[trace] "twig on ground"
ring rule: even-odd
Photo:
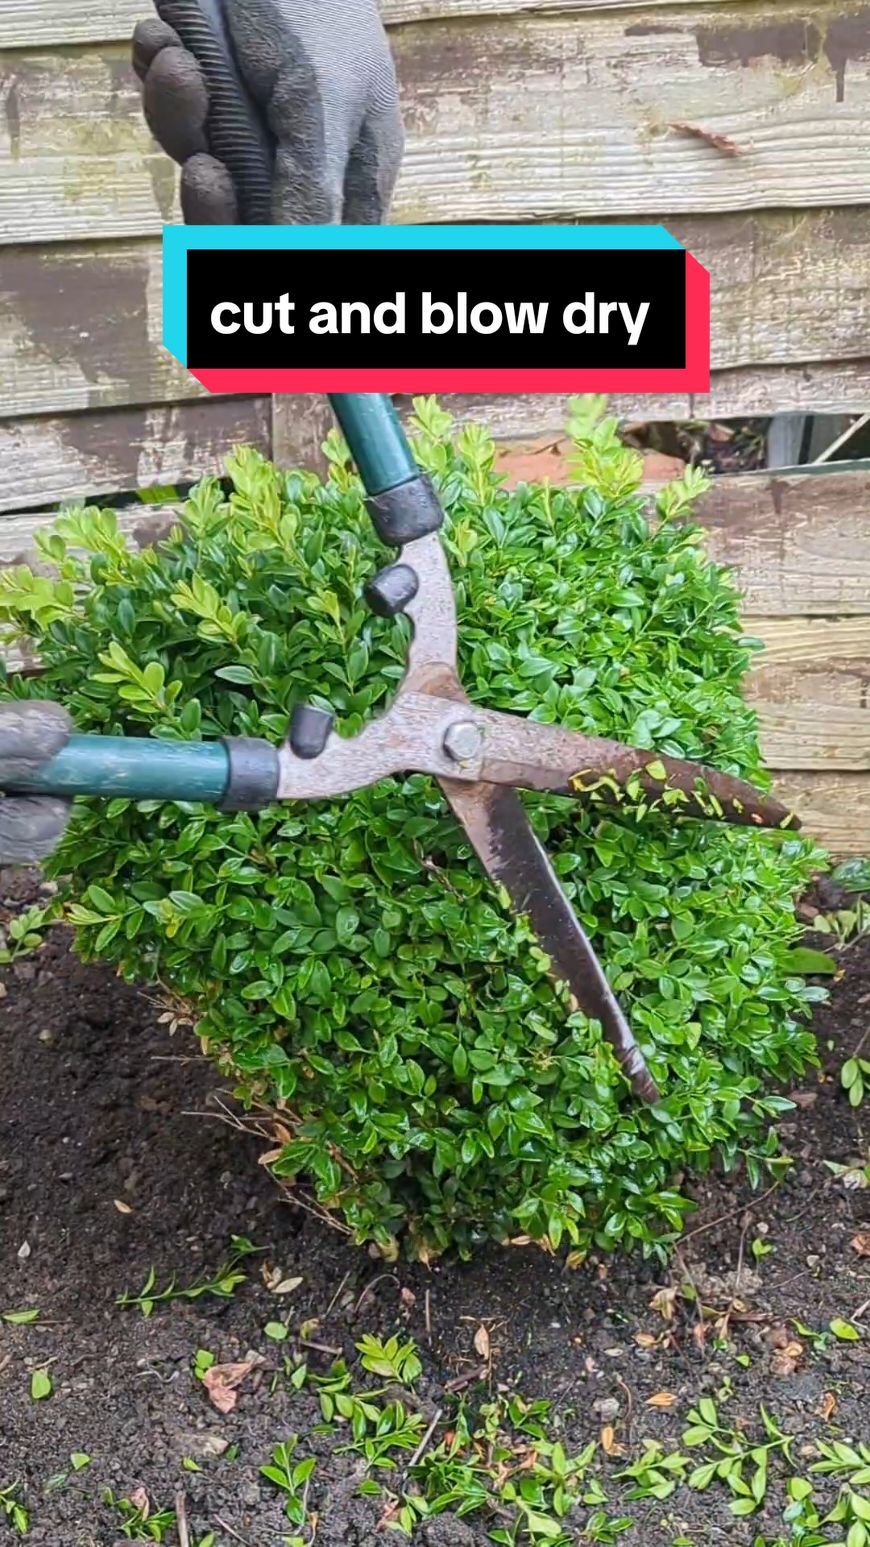
[[[443,1410],[439,1407],[436,1411],[419,1444],[408,1462],[406,1470],[411,1471],[419,1463],[429,1446],[442,1416]]]
[[[428,1343],[431,1343],[432,1337],[431,1310],[430,1290],[427,1288],[425,1292],[424,1308],[425,1314],[425,1326]]]
[[[347,1283],[350,1276],[350,1269],[344,1275],[338,1287],[333,1296],[325,1313],[324,1320],[329,1317],[339,1300]]]
[[[188,1524],[186,1512],[186,1502],[184,1493],[177,1493],[175,1503],[176,1520],[179,1543],[179,1547],[190,1547],[190,1541]]]
[[[716,1218],[685,1233],[680,1239],[681,1247],[687,1241],[758,1207],[782,1185],[779,1179],[756,1199],[746,1205],[742,1204],[727,1213]]]
[[[341,1357],[343,1349],[334,1345],[331,1345],[310,1339],[304,1338],[300,1340],[302,1347],[327,1354],[335,1358]]]
[[[699,1291],[691,1272],[686,1263],[681,1251],[677,1250],[675,1254],[675,1260],[682,1275],[688,1283],[693,1293],[694,1298],[693,1303],[695,1314],[694,1340],[700,1353],[705,1352],[706,1342],[706,1328],[704,1314],[704,1305]]]
[[[627,1406],[626,1421],[626,1437],[629,1444],[631,1444],[634,1406],[633,1395],[630,1388],[622,1377],[618,1373],[615,1377],[617,1384],[625,1394]]]
[[[394,1273],[385,1272],[378,1275],[364,1287],[354,1307],[352,1314],[352,1320],[358,1316],[362,1307],[380,1282],[390,1280],[400,1287],[400,1281]]]
[[[778,1291],[809,1275],[811,1271],[810,1269],[804,1269],[790,1276],[767,1287],[768,1294]]]
[[[248,1540],[240,1535],[231,1525],[220,1517],[215,1517],[215,1524],[237,1541],[242,1544],[242,1547],[250,1547]]]
[[[732,1296],[732,1306],[734,1300],[740,1296],[740,1283],[743,1270],[746,1238],[752,1222],[748,1217],[742,1227],[739,1241],[737,1263],[734,1280],[734,1292]]]
[[[851,1057],[856,1058],[861,1054],[870,1036],[870,1027],[862,1035],[852,1052]]]
[[[463,1389],[474,1382],[486,1380],[489,1370],[488,1365],[481,1365],[465,1375],[456,1378],[446,1383],[445,1390],[454,1393]]]

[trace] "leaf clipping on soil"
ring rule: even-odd
[[[257,1358],[221,1365],[212,1365],[203,1375],[202,1382],[206,1389],[211,1402],[220,1412],[226,1415],[235,1409],[238,1398],[238,1388],[244,1380],[261,1361]]]
[[[486,1327],[481,1324],[476,1331],[473,1340],[475,1350],[481,1358],[488,1361],[491,1356],[491,1342],[489,1333]]]
[[[51,1379],[45,1368],[34,1370],[31,1379],[31,1396],[35,1402],[49,1397],[52,1393],[53,1388]]]

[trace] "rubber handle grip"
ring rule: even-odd
[[[235,186],[241,224],[272,224],[272,179],[275,148],[266,126],[241,77],[222,15],[220,0],[154,0],[160,17],[177,32],[183,44],[199,63],[208,87],[210,108],[207,130],[211,153],[228,168]]]
[[[279,778],[278,750],[266,740],[245,737],[203,742],[176,742],[149,738],[73,735],[57,755],[35,773],[7,788],[4,794],[52,795],[67,798],[78,796],[195,802],[218,806],[226,810],[258,811],[276,800]]]
[[[65,797],[85,795],[139,799],[175,799],[220,804],[229,784],[229,757],[222,742],[170,742],[147,738],[74,735],[52,760],[6,793],[48,794]]]

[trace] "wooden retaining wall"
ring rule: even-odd
[[[627,416],[687,419],[794,411],[848,413],[870,408],[870,3],[800,0],[383,0],[403,88],[410,142],[394,211],[397,221],[661,221],[710,269],[713,283],[713,378],[710,396],[617,402]],[[230,446],[245,440],[284,460],[311,460],[321,434],[321,408],[310,400],[210,399],[161,348],[160,226],[178,218],[174,171],[147,134],[128,58],[128,36],[150,0],[0,0],[0,352],[0,553],[18,553],[45,508],[57,502],[191,480],[215,467]],[[705,509],[716,550],[737,566],[747,593],[748,626],[770,644],[752,689],[762,710],[767,757],[823,837],[840,852],[870,852],[870,742],[865,701],[870,668],[870,474],[852,471],[720,482]],[[459,416],[483,418],[502,439],[535,440],[561,431],[564,403],[540,397],[453,400]]]

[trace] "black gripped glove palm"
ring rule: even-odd
[[[65,710],[54,703],[36,700],[0,703],[0,791],[37,772],[62,749],[71,734],[72,724]],[[0,798],[0,863],[12,865],[33,863],[47,856],[57,844],[65,831],[70,809],[70,802],[50,796],[14,796]]]
[[[248,94],[265,128],[274,157],[270,204],[273,224],[378,224],[386,219],[403,152],[404,140],[394,64],[375,0],[197,0],[213,31],[223,31]],[[149,126],[162,148],[180,164],[183,217],[190,224],[233,224],[242,219],[240,194],[225,163],[216,157],[209,139],[209,89],[196,57],[182,46],[178,32],[191,9],[190,0],[154,0],[160,16],[139,24],[134,35],[133,62],[143,85],[144,109]]]

